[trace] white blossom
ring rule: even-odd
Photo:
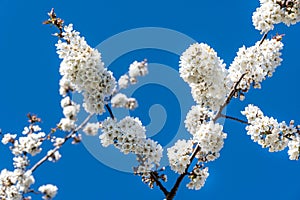
[[[281,63],[282,59],[280,58],[283,45],[279,38],[274,38],[270,40],[268,38],[262,42],[264,43],[257,42],[254,46],[247,48],[245,46],[241,47],[237,53],[237,55],[234,60],[230,66],[228,72],[229,70],[228,78],[232,83],[236,83],[241,78],[244,73],[245,75],[236,89],[240,90],[246,93],[250,88],[252,84],[256,88],[261,88],[261,83],[267,76],[270,77],[272,76],[275,70]]]
[[[5,133],[1,141],[4,145],[8,144],[9,142],[13,142],[17,135],[16,134],[12,134],[8,133],[6,135]]]
[[[70,131],[75,128],[75,121],[68,118],[62,118],[59,123],[59,127],[64,131]]]
[[[199,129],[201,124],[205,123],[206,121],[212,117],[212,112],[208,111],[208,109],[199,105],[195,105],[197,106],[192,106],[190,111],[187,113],[185,122],[185,126],[189,132],[193,135],[196,134],[197,130]]]
[[[30,187],[35,181],[32,175],[31,171],[29,171],[25,172],[25,171],[20,169],[16,169],[13,171],[8,171],[7,169],[3,169],[0,173],[0,199],[15,200],[21,200],[22,198],[22,194],[27,192]]]
[[[292,140],[288,142],[288,146],[289,150],[288,151],[289,159],[292,160],[298,160],[300,155],[300,139],[299,135],[297,136]]]
[[[271,152],[284,150],[290,142],[288,138],[293,139],[293,135],[296,133],[297,129],[291,125],[288,128],[285,122],[278,123],[276,119],[265,116],[261,110],[256,106],[250,104],[241,113],[246,116],[249,124],[246,128],[247,134],[251,136],[251,139],[259,144],[264,148],[269,148],[270,153]]]
[[[44,132],[40,132],[38,133],[33,133],[29,134],[24,137],[19,137],[18,140],[15,140],[12,148],[12,152],[14,155],[18,155],[23,153],[24,152],[31,154],[33,156],[41,152],[42,148],[40,147],[42,144],[42,138],[45,137],[45,133]]]
[[[137,77],[140,76],[146,76],[144,75],[148,74],[148,65],[146,60],[145,60],[141,62],[135,61],[131,64],[130,64],[129,68],[129,72],[128,73],[130,77],[130,80],[131,84],[135,84],[137,81]]]
[[[52,162],[56,162],[62,157],[58,150],[57,150],[53,153],[54,150],[49,150],[47,153],[47,155],[51,156],[47,159]]]
[[[25,170],[25,168],[29,165],[29,161],[27,156],[22,155],[18,155],[13,158],[14,163],[13,161],[14,168],[17,168]]]
[[[79,105],[68,105],[70,106],[65,106],[63,109],[63,113],[65,117],[70,119],[73,120],[71,119],[76,119],[77,114],[79,111]]]
[[[65,27],[64,26],[63,38],[67,42],[58,41],[57,45],[57,52],[60,58],[63,59],[60,66],[60,73],[63,77],[64,81],[61,81],[61,87],[60,92],[64,97],[68,91],[74,89],[78,92],[83,92],[84,96],[84,107],[87,112],[100,114],[104,112],[104,98],[111,95],[115,87],[115,79],[110,71],[108,71],[101,59],[101,54],[97,50],[90,47],[85,40],[77,31],[73,30],[73,25],[71,24]]]
[[[99,127],[99,123],[87,123],[83,130],[83,132],[84,132],[88,135],[93,136],[97,135]]]
[[[203,107],[207,107],[215,111],[219,109],[220,105],[224,102],[226,95],[226,81],[227,72],[222,60],[218,57],[216,52],[210,47],[206,44],[202,43],[196,43],[192,45],[184,52],[180,58],[180,66],[179,70],[181,78],[189,84],[191,88],[193,97],[196,102]]]
[[[274,25],[282,22],[288,26],[292,25],[290,24],[295,24],[300,21],[300,1],[298,0],[260,0],[260,7],[256,9],[256,10],[253,14],[252,18],[253,24],[254,25],[256,29],[261,31],[261,33],[266,33],[269,31],[274,29]]]
[[[161,158],[163,149],[158,143],[150,139],[146,139],[145,128],[139,119],[126,116],[123,120],[118,121],[114,119],[108,118],[101,124],[102,133],[99,137],[102,145],[106,147],[113,144],[118,149],[125,154],[132,153],[137,155],[137,159],[140,165],[134,168],[135,173],[140,174],[147,175],[154,167],[158,166]]]
[[[67,76],[62,76],[62,78],[61,78],[59,83],[60,89],[59,87],[59,92],[61,96],[65,97],[68,93],[69,92],[75,91],[75,87],[74,86],[67,78]]]
[[[128,75],[124,74],[126,75],[123,75],[119,78],[118,83],[120,89],[124,89],[128,87],[129,83],[129,79]]]
[[[112,97],[111,101],[112,107],[121,107],[126,108],[131,110],[135,109],[138,105],[138,104],[135,98],[128,98],[125,94],[121,93],[118,93]]]
[[[61,146],[65,140],[64,138],[56,137],[52,139],[54,140],[51,142],[55,142],[52,144],[55,146]]]
[[[61,106],[62,108],[72,105],[72,102],[69,96],[64,97],[61,101]]]
[[[43,199],[47,200],[50,199],[51,199],[56,196],[58,188],[54,185],[50,184],[45,184],[47,185],[43,185],[38,188],[38,192],[39,191],[44,194]]]
[[[192,153],[193,149],[193,141],[191,140],[178,140],[173,146],[167,149],[167,153],[169,161],[170,166],[172,170],[180,174],[184,173],[188,164],[190,164],[190,154]]]
[[[206,167],[202,169],[198,167],[195,167],[193,170],[192,174],[189,176],[190,182],[186,185],[188,189],[192,189],[199,190],[204,186],[205,182],[209,175],[208,171],[208,167]]]
[[[221,149],[222,149],[224,144],[224,140],[227,136],[227,134],[223,132],[223,126],[217,123],[212,122],[214,121],[209,121],[208,123],[202,124],[200,125],[198,130],[194,135],[194,136],[193,140],[199,144],[200,148],[201,148],[197,155],[197,158],[202,161],[212,161],[219,157],[220,153],[219,153]]]

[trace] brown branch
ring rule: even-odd
[[[109,113],[111,118],[114,119],[115,119],[114,115],[112,111],[112,110],[108,104],[105,104],[105,106]]]
[[[53,149],[52,150],[50,154],[47,153],[44,157],[35,164],[30,170],[32,172],[33,172],[41,165],[46,161],[52,156],[53,156],[54,153],[60,149],[62,145],[66,143],[74,134],[84,127],[91,118],[93,115],[94,114],[90,114],[77,128],[72,131],[66,136],[64,137],[64,141],[59,145],[57,146]]]
[[[182,181],[185,176],[188,175],[188,170],[192,163],[192,162],[194,159],[196,155],[200,150],[201,149],[199,145],[197,144],[194,151],[191,156],[190,158],[190,162],[187,166],[185,172],[178,177],[173,187],[167,196],[166,195],[166,200],[173,200]]]
[[[185,172],[178,177],[173,187],[169,193],[166,197],[166,200],[173,200],[182,181],[185,176],[188,175],[188,170],[194,159],[197,153],[200,151],[201,147],[197,144],[194,151],[191,156],[190,160],[190,164],[187,165]],[[243,78],[246,74],[245,72],[240,78],[233,86],[228,96],[223,104],[221,105],[219,110],[215,116],[212,121],[215,122],[216,122],[216,120],[223,116],[222,112],[225,107],[229,104],[235,93],[236,91],[237,93],[237,88],[239,84]]]
[[[266,32],[263,36],[260,41],[259,45],[260,47],[262,43],[263,43],[266,38],[268,34],[268,32]]]
[[[159,180],[157,176],[154,172],[150,172],[150,175],[154,180],[157,185],[164,194],[166,196],[168,196],[169,192],[162,184]]]
[[[242,80],[246,74],[245,72],[240,78],[233,86],[227,98],[224,103],[220,106],[220,108],[212,121],[214,122],[221,117],[223,109],[229,104],[235,93],[236,91],[237,93],[237,88],[239,84]]]
[[[240,122],[244,124],[250,125],[251,124],[246,121],[239,119],[235,117],[230,116],[222,114],[219,116],[227,119],[229,119]]]

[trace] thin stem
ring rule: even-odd
[[[105,106],[109,113],[112,119],[114,119],[115,118],[113,113],[109,105],[107,104],[105,104]]]
[[[230,116],[222,114],[219,116],[227,119],[229,119],[240,122],[244,124],[250,125],[251,124],[246,121],[239,119],[235,117]]]
[[[54,153],[60,149],[62,145],[66,143],[74,134],[84,127],[91,118],[93,115],[94,114],[90,114],[79,126],[72,131],[66,136],[65,135],[64,139],[61,144],[57,146],[53,149],[52,149],[51,153],[47,154],[33,166],[30,170],[32,172],[33,172],[41,165],[51,157]]]
[[[190,162],[187,166],[184,173],[179,176],[176,181],[173,187],[169,193],[166,197],[166,200],[173,200],[173,198],[174,198],[181,183],[184,177],[189,174],[188,171],[189,167],[191,166],[192,162],[194,159],[197,153],[200,151],[201,148],[198,143],[196,147],[195,148],[195,149],[190,158]]]
[[[264,33],[264,34],[260,41],[259,46],[263,43],[266,38],[268,34],[268,32]]]
[[[240,78],[234,85],[231,90],[227,98],[224,103],[220,106],[220,108],[215,116],[213,120],[213,122],[216,122],[218,118],[219,119],[221,117],[223,109],[229,104],[235,93],[236,91],[237,93],[237,88],[239,84],[242,80],[243,78],[246,74],[245,72]]]
[[[188,175],[188,170],[194,159],[197,153],[200,151],[201,147],[197,144],[190,158],[190,164],[187,165],[185,172],[178,177],[173,187],[169,193],[166,197],[166,200],[173,200],[182,181],[185,176]],[[245,72],[240,78],[233,86],[228,96],[223,104],[221,105],[219,110],[213,119],[213,122],[215,122],[223,115],[222,112],[225,107],[229,104],[235,93],[238,89],[237,88],[239,84],[243,78],[246,74]]]
[[[164,193],[164,194],[166,197],[169,193],[167,190],[162,184],[157,177],[157,176],[154,172],[150,172],[150,176],[154,179],[155,182],[163,193]]]

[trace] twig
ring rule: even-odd
[[[162,184],[157,177],[157,176],[154,172],[150,172],[150,175],[154,180],[157,185],[164,194],[166,196],[168,196],[169,192],[167,190]]]
[[[113,113],[109,105],[107,104],[105,104],[105,106],[109,113],[112,119],[114,119],[115,118]]]
[[[268,32],[266,32],[263,36],[260,41],[259,46],[263,43],[266,38],[268,34]]]
[[[90,114],[77,128],[72,131],[66,136],[65,135],[64,141],[60,143],[61,144],[57,146],[53,149],[52,149],[51,153],[47,154],[33,166],[30,170],[32,172],[33,172],[41,165],[51,157],[55,152],[59,150],[64,143],[70,139],[73,135],[74,134],[84,127],[91,118],[93,115],[94,114]]]
[[[178,177],[173,187],[169,193],[166,197],[166,200],[173,200],[182,181],[185,176],[188,175],[188,170],[194,159],[197,153],[200,151],[201,147],[197,144],[190,158],[190,164],[187,165],[185,172]],[[235,93],[239,84],[243,78],[246,74],[245,72],[240,78],[233,86],[228,96],[223,104],[221,105],[219,110],[213,119],[213,123],[214,122],[221,117],[222,117],[222,112],[225,107],[229,104]]]
[[[240,122],[244,124],[250,125],[250,123],[248,123],[248,122],[234,117],[222,114],[219,116],[227,119],[229,119],[234,120]]]
[[[188,170],[197,153],[200,151],[201,148],[198,143],[196,147],[195,148],[195,149],[190,158],[190,162],[187,166],[184,173],[179,176],[176,181],[173,187],[169,193],[166,197],[166,200],[173,200],[182,181],[185,176],[188,175]]]
[[[217,122],[215,121],[220,118],[222,114],[221,114],[223,110],[230,102],[232,98],[237,90],[237,88],[239,84],[242,80],[246,74],[245,72],[240,78],[234,85],[231,90],[227,98],[224,103],[220,106],[220,108],[215,116],[213,120],[213,122]]]

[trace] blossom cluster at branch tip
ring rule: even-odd
[[[199,105],[194,105],[196,106],[192,106],[189,112],[187,113],[185,121],[185,126],[188,131],[193,135],[197,134],[196,133],[199,129],[201,125],[201,124],[205,123],[210,119],[213,117],[213,112],[210,111],[206,108]]]
[[[75,102],[71,100],[69,96],[65,96],[61,101],[61,106],[63,109],[64,118],[61,119],[58,126],[61,130],[66,131],[70,131],[74,129],[76,125],[77,115],[79,113],[80,109],[80,105],[76,104]]]
[[[178,140],[173,146],[167,149],[167,154],[169,161],[170,166],[172,170],[180,174],[183,174],[185,171],[188,165],[189,163],[190,165],[190,155],[193,151],[193,141],[191,140]]]
[[[275,70],[281,63],[282,59],[280,58],[283,45],[281,41],[281,35],[272,39],[265,39],[262,43],[258,42],[252,47],[246,48],[245,46],[241,47],[237,53],[237,55],[234,59],[229,68],[228,80],[232,83],[236,83],[241,78],[243,74],[245,74],[243,78],[237,87],[237,90],[239,90],[240,94],[235,96],[240,96],[241,100],[245,99],[243,93],[247,92],[253,84],[253,88],[261,88],[261,82],[267,78],[265,77],[271,77],[275,71]]]
[[[4,134],[1,142],[6,145],[10,145],[10,149],[13,155],[13,164],[14,170],[10,171],[4,168],[0,173],[0,199],[16,200],[20,200],[26,197],[26,199],[30,199],[31,197],[29,193],[32,190],[31,185],[35,183],[35,180],[32,174],[32,169],[27,169],[30,165],[30,156],[34,156],[43,151],[41,147],[43,143],[47,139],[46,135],[42,130],[39,125],[34,125],[35,122],[33,122],[28,126],[24,127],[22,134],[24,136],[17,137],[17,134],[9,134],[11,133]],[[51,155],[49,158],[50,161],[57,161],[61,156],[58,151],[49,150],[47,155]]]
[[[288,26],[295,24],[300,21],[300,1],[298,0],[260,0],[260,7],[256,9],[256,10],[253,14],[252,18],[253,24],[254,25],[256,29],[261,31],[261,33],[266,33],[269,31],[274,29],[274,25],[276,24],[283,23],[287,25]]]
[[[16,169],[13,171],[8,171],[7,169],[3,169],[0,173],[0,199],[15,200],[19,200],[23,199],[23,195],[21,194],[28,192],[30,188],[31,185],[34,184],[35,180],[31,173],[31,171],[27,171],[27,172],[21,169]]]
[[[65,41],[59,40],[56,45],[59,58],[63,59],[60,66],[60,74],[63,76],[60,82],[60,93],[65,96],[68,91],[72,91],[83,92],[84,100],[83,106],[87,112],[91,113],[102,114],[104,111],[105,97],[110,96],[112,94],[115,87],[115,79],[110,71],[105,68],[101,58],[101,54],[97,50],[90,47],[85,40],[85,38],[80,36],[79,32],[73,30],[73,24],[64,27],[64,31],[62,35]]]
[[[132,98],[128,98],[125,94],[121,93],[118,93],[112,97],[111,101],[112,107],[121,107],[126,108],[131,110],[135,109],[138,105],[137,101],[136,99],[131,97]]]
[[[204,186],[205,182],[209,175],[208,171],[208,167],[203,168],[200,166],[196,165],[193,170],[189,176],[190,182],[186,185],[188,189],[192,189],[199,190]]]
[[[136,155],[140,166],[134,167],[135,173],[144,176],[149,176],[149,174],[153,169],[158,167],[161,158],[163,149],[158,143],[148,138],[146,138],[145,129],[141,122],[138,118],[133,118],[128,116],[118,122],[116,119],[108,118],[101,124],[102,133],[99,137],[102,145],[106,147],[110,145],[113,145],[125,154],[132,153]]]
[[[212,48],[206,44],[202,43],[195,43],[190,46],[180,57],[180,67],[179,69],[180,75],[183,79],[186,82],[190,85],[193,97],[196,102],[203,107],[207,107],[215,111],[219,109],[220,105],[223,103],[226,96],[226,82],[227,70],[225,69],[225,65],[222,60],[218,57],[216,52]]]
[[[29,154],[33,156],[41,152],[42,148],[41,149],[42,142],[45,136],[45,133],[41,131],[40,127],[36,125],[37,126],[25,127],[23,132],[22,132],[24,136],[23,137],[15,138],[18,136],[15,134],[6,133],[2,139],[2,143],[5,144],[11,143],[12,145],[10,148],[12,152],[15,156],[23,156],[24,153]],[[24,158],[26,157],[24,154]]]
[[[100,127],[98,126],[100,126],[98,122],[96,123],[87,123],[85,127],[83,128],[83,132],[87,133],[85,134],[88,135],[93,136],[97,135],[98,131]]]
[[[209,122],[201,124],[197,132],[194,134],[193,141],[198,144],[201,149],[197,152],[196,158],[200,161],[205,162],[212,161],[216,159],[220,156],[220,150],[223,148],[224,144],[224,139],[226,139],[227,135],[227,134],[223,132],[223,126],[217,123],[212,122],[214,121],[209,121]]]
[[[289,148],[288,154],[289,154],[291,160],[298,160],[300,152],[299,132],[298,127],[295,127],[292,120],[288,126],[285,121],[278,123],[276,119],[265,116],[261,110],[256,106],[249,104],[242,113],[244,115],[247,117],[248,123],[251,123],[246,128],[247,134],[251,136],[251,139],[259,144],[264,148],[269,148],[270,152],[280,151],[284,149],[288,146]]]
[[[58,189],[55,185],[49,184],[45,184],[47,185],[43,185],[38,188],[39,191],[43,194],[45,195],[42,198],[46,200],[48,200],[54,198],[56,196]]]
[[[148,64],[146,59],[140,62],[136,61],[130,64],[128,73],[125,74],[119,77],[118,84],[119,89],[124,89],[128,87],[130,83],[131,84],[136,84],[138,80],[137,81],[137,77],[142,76],[144,76],[148,74]]]

